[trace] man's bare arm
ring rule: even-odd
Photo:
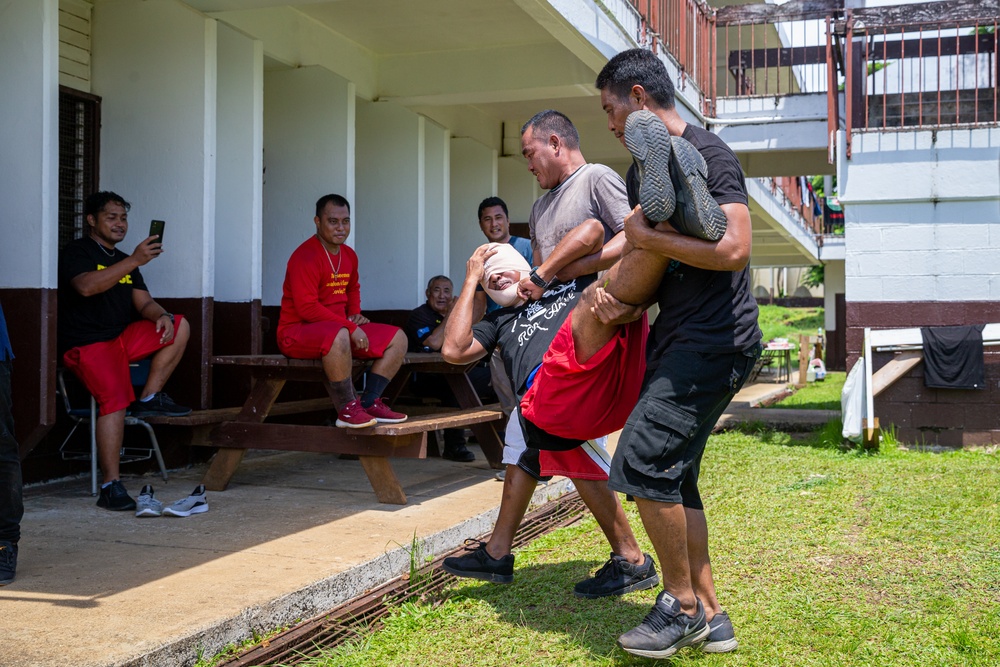
[[[484,267],[486,258],[496,253],[496,249],[490,249],[488,244],[479,247],[468,260],[466,277],[460,294],[445,322],[445,334],[441,351],[446,361],[455,364],[464,364],[473,362],[485,356],[488,352],[472,335],[476,287],[481,281],[485,271]]]
[[[717,271],[741,271],[750,261],[752,231],[749,210],[746,205],[735,203],[720,206],[727,218],[727,231],[721,240],[712,242],[676,233],[660,231],[652,228],[638,206],[625,221],[625,232],[627,240],[636,248],[645,249],[694,267]]]
[[[627,242],[624,231],[618,233],[610,240],[595,252],[571,262],[558,272],[557,277],[563,282],[583,275],[587,275],[611,268],[626,252]]]

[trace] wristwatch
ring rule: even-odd
[[[175,322],[175,318],[174,314],[168,312],[164,312],[156,319],[159,319],[165,316],[167,316],[170,320],[173,325]]]
[[[553,281],[546,281],[539,276],[537,272],[538,267],[534,267],[529,274],[529,278],[535,285],[544,289],[549,287]]]

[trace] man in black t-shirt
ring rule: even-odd
[[[134,510],[136,506],[119,479],[119,453],[122,447],[126,410],[137,416],[163,415],[182,416],[190,413],[190,409],[176,404],[161,390],[181,359],[190,335],[189,323],[180,315],[173,315],[151,298],[138,268],[162,254],[161,240],[155,235],[144,239],[129,256],[116,248],[128,231],[128,202],[114,192],[97,192],[85,201],[86,235],[63,247],[59,260],[58,346],[64,365],[76,374],[98,403],[98,417],[96,425],[97,453],[104,480],[97,505],[110,510]],[[135,396],[130,377],[129,362],[151,356],[149,376],[139,400]],[[154,504],[151,492],[147,504]]]
[[[650,113],[663,124],[646,124],[646,156],[626,144],[644,168],[641,175],[634,164],[626,178],[630,206],[636,207],[625,221],[625,236],[633,248],[660,256],[666,265],[657,295],[660,313],[653,325],[647,347],[647,373],[639,400],[620,437],[609,477],[610,488],[633,495],[663,572],[665,586],[643,623],[619,637],[619,645],[630,653],[655,658],[667,658],[682,647],[698,644],[707,652],[727,652],[737,648],[732,624],[716,598],[708,551],[707,525],[697,483],[704,446],[717,420],[746,379],[760,353],[760,332],[749,277],[751,225],[743,173],[735,155],[716,135],[686,123],[676,110],[673,85],[660,58],[645,49],[633,49],[614,56],[596,79],[610,130],[625,143],[629,116],[649,121]],[[657,177],[674,184],[678,194],[691,192],[676,181],[679,171],[714,199],[726,217],[721,238],[711,241],[675,232],[688,230],[677,215],[652,223],[638,204]],[[599,289],[594,312],[604,321],[626,320],[642,309],[622,304]],[[671,137],[682,137],[699,151],[707,168],[697,174],[679,168]]]
[[[425,294],[427,301],[412,311],[405,326],[405,330],[409,343],[409,352],[439,352],[444,340],[445,321],[454,303],[452,282],[447,276],[439,275],[430,279]],[[415,372],[413,376],[413,388],[418,394],[438,398],[448,407],[458,407],[457,399],[444,377],[439,374],[430,374]],[[463,428],[444,429],[444,448],[441,457],[458,462],[472,462],[476,457],[467,447]],[[484,366],[477,366],[467,373],[479,397],[486,402],[496,401],[490,386],[490,371]]]

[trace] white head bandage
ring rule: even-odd
[[[527,276],[530,272],[531,267],[521,254],[512,246],[507,243],[489,243],[489,248],[494,248],[498,251],[486,260],[484,276],[481,284],[486,292],[494,302],[503,307],[522,305],[526,301],[518,296],[517,289],[519,279]],[[505,276],[500,279],[497,285],[498,289],[492,289],[489,285],[491,276],[514,271],[518,273],[518,280],[512,280]]]

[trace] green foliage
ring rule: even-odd
[[[825,280],[825,265],[820,264],[818,265],[810,266],[803,275],[801,281],[802,285],[812,288],[822,286]]]
[[[846,372],[828,372],[824,380],[808,383],[791,395],[767,407],[778,408],[836,410],[841,410],[841,396],[846,378]]]
[[[799,334],[815,335],[818,329],[824,327],[824,308],[790,308],[776,305],[758,304],[759,310],[759,317],[758,322],[763,334],[763,341],[768,341],[778,337],[785,338],[797,344],[799,339]]]

